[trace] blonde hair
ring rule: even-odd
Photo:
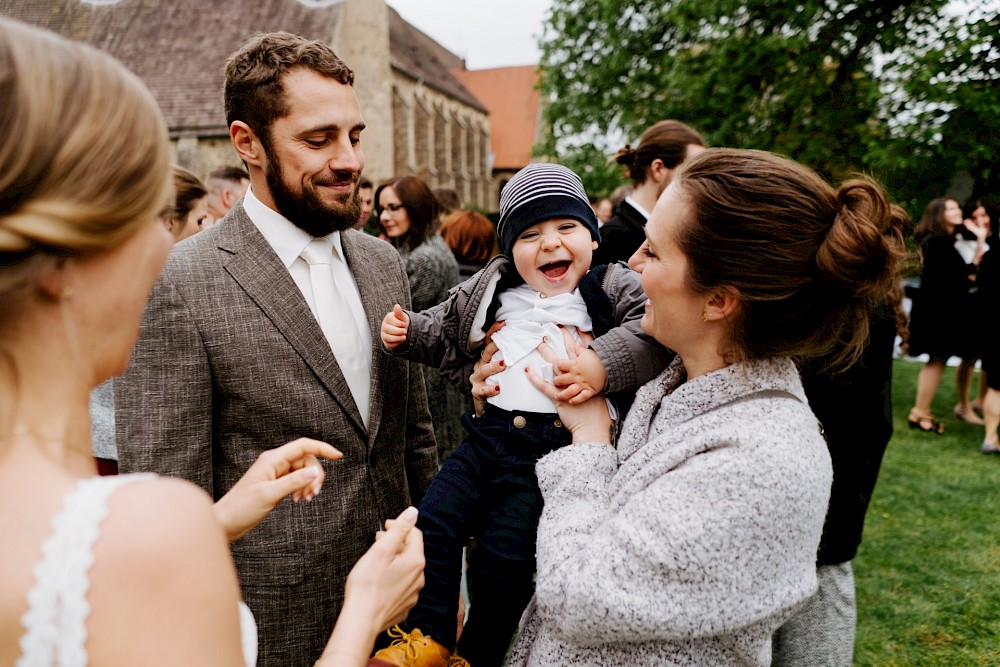
[[[4,100],[4,113],[0,115],[0,303],[0,322],[7,319],[30,291],[39,273],[60,257],[96,253],[118,245],[161,212],[169,197],[169,153],[165,124],[153,98],[141,81],[113,58],[90,47],[65,40],[53,34],[0,17],[0,99]]]

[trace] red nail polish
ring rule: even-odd
[[[500,392],[500,387],[501,386],[497,385],[495,387],[495,392],[498,393]]]
[[[500,360],[498,363],[498,364],[501,368],[506,366],[503,360]]]

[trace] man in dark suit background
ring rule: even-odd
[[[282,32],[253,37],[226,64],[225,104],[232,144],[250,172],[251,188],[217,226],[176,246],[152,295],[128,372],[116,384],[117,431],[122,471],[150,471],[192,479],[217,499],[237,481],[261,452],[300,436],[329,442],[343,452],[343,460],[327,462],[324,492],[309,503],[282,502],[258,527],[231,545],[244,595],[258,622],[261,667],[309,665],[319,656],[341,607],[346,576],[386,520],[419,500],[437,469],[436,449],[420,368],[384,354],[376,339],[382,317],[397,303],[409,308],[409,289],[398,253],[390,245],[351,229],[359,215],[357,184],[365,162],[359,138],[364,125],[353,88],[353,72],[324,45]]]
[[[627,145],[616,153],[615,160],[626,169],[633,184],[633,190],[615,210],[610,220],[600,228],[601,239],[599,247],[594,251],[592,265],[597,266],[617,261],[627,261],[645,240],[644,227],[659,196],[672,181],[675,172],[685,160],[704,150],[705,142],[696,130],[677,120],[662,120],[648,128],[643,134],[637,148]]]

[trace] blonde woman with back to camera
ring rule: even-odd
[[[574,406],[560,399],[562,361],[555,360],[555,386],[530,373],[536,386],[556,402],[561,422],[572,432],[572,443],[543,457],[535,468],[545,505],[538,528],[536,590],[507,663],[534,667],[572,665],[770,665],[772,633],[816,590],[816,556],[830,491],[831,463],[819,424],[808,406],[794,359],[829,354],[840,364],[856,359],[866,343],[870,311],[897,279],[905,217],[890,205],[880,187],[866,180],[850,181],[835,190],[810,170],[775,154],[713,148],[687,161],[658,201],[646,229],[645,262],[638,262],[647,299],[643,330],[678,356],[662,374],[639,389],[615,446],[610,436],[612,421],[600,396]],[[482,362],[473,376],[474,394],[483,399],[495,391],[482,380],[499,369]]]
[[[91,449],[87,400],[90,389],[125,369],[146,300],[173,242],[159,216],[170,198],[167,132],[152,97],[137,79],[106,54],[0,18],[0,160],[0,535],[0,664],[33,667],[60,665],[253,665],[255,651],[253,618],[239,611],[240,592],[226,543],[250,531],[282,498],[308,502],[320,489],[324,478],[317,457],[339,458],[341,453],[325,443],[302,439],[264,453],[230,492],[215,503],[189,483],[142,474],[97,479]],[[348,577],[344,613],[317,665],[363,665],[376,633],[404,617],[422,583],[422,547],[412,508],[392,524]]]

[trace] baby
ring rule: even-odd
[[[591,268],[592,254],[599,241],[598,223],[578,175],[561,165],[538,163],[522,169],[506,185],[501,195],[498,229],[503,253],[454,291],[444,303],[420,313],[406,312],[397,305],[383,320],[380,337],[389,353],[439,368],[456,380],[468,378],[468,367],[481,352],[490,324],[506,323],[492,338],[499,350],[492,359],[505,369],[488,380],[495,388],[481,416],[464,415],[467,438],[445,462],[421,502],[418,526],[423,532],[426,559],[425,586],[405,625],[410,631],[391,647],[378,652],[371,664],[410,665],[415,651],[429,665],[465,664],[454,652],[463,548],[472,536],[478,540],[470,558],[469,583],[473,605],[457,646],[463,658],[476,667],[501,665],[522,612],[533,593],[535,536],[543,502],[533,467],[542,456],[571,442],[571,436],[559,420],[554,403],[531,384],[524,371],[529,367],[552,380],[553,368],[536,349],[545,341],[561,359],[568,359],[563,330],[580,346],[595,337],[573,360],[559,363],[562,376],[573,379],[560,398],[636,389],[664,369],[671,355],[638,328],[646,299],[637,274],[621,264]]]

